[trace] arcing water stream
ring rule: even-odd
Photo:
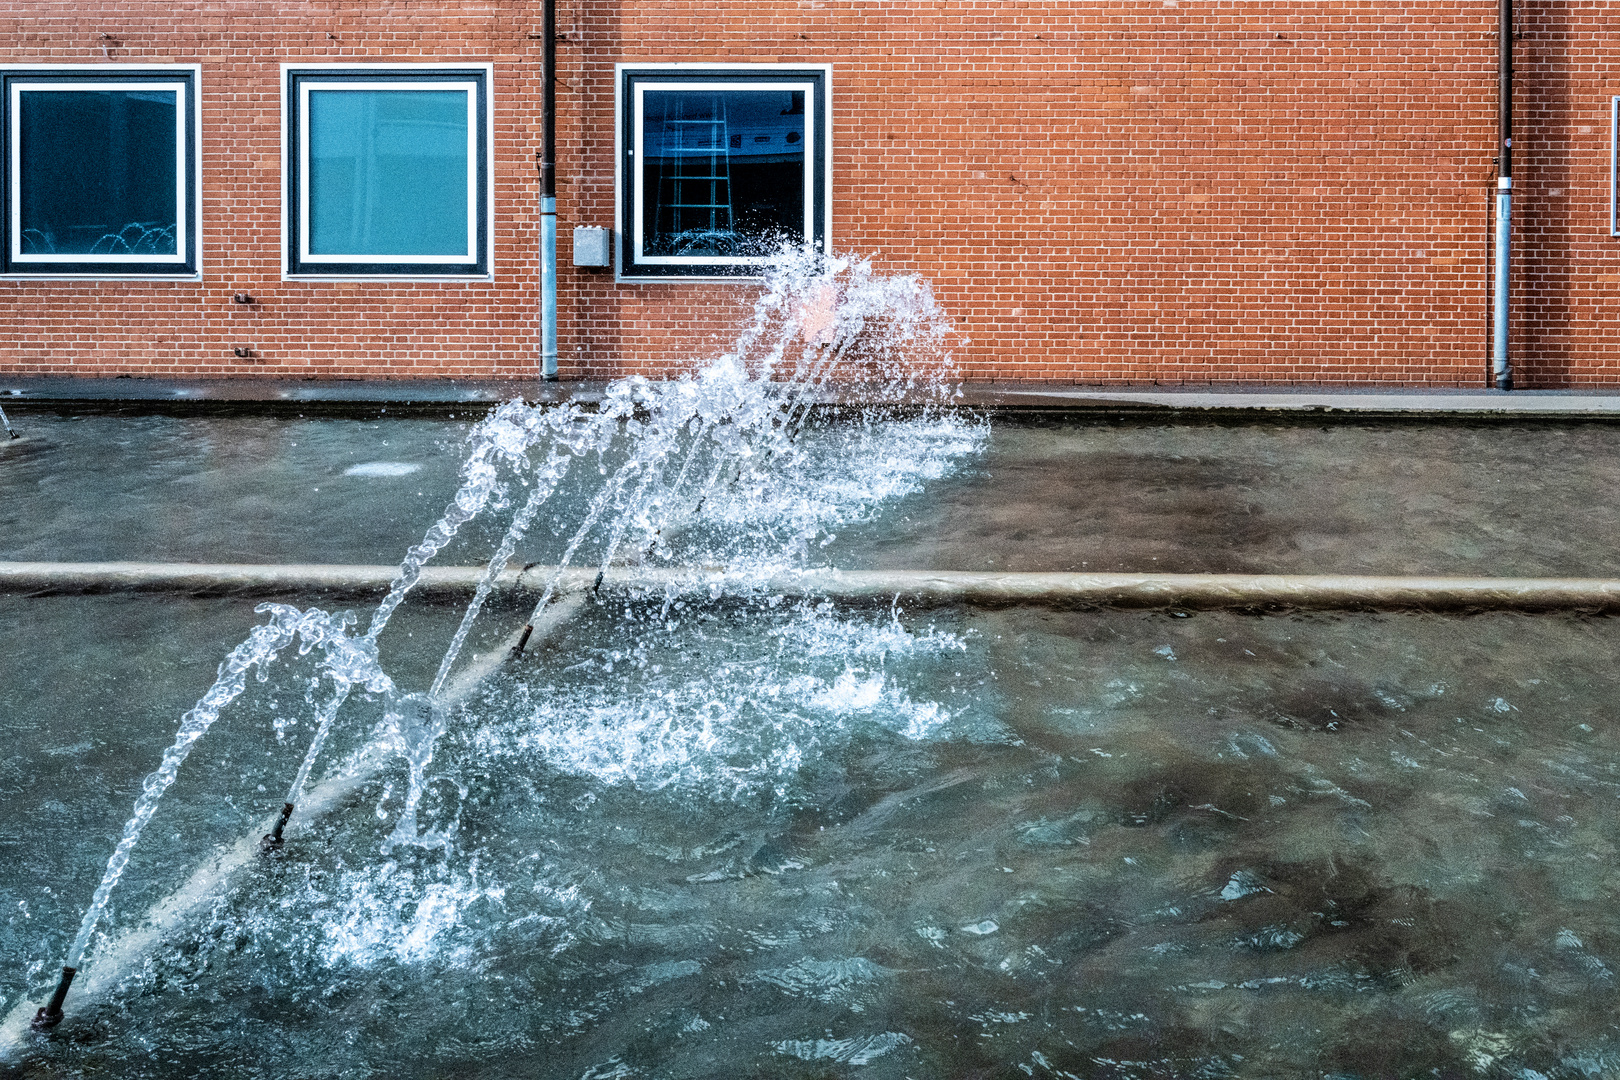
[[[250,671],[260,679],[295,640],[301,656],[318,649],[324,698],[310,696],[313,734],[265,849],[275,851],[295,806],[309,810],[308,783],[354,689],[386,698],[375,740],[343,763],[314,802],[326,806],[395,757],[406,762],[407,786],[395,826],[379,845],[385,856],[401,845],[433,850],[453,844],[455,826],[422,829],[418,819],[437,743],[489,664],[456,683],[450,675],[494,582],[569,472],[594,468],[602,479],[572,529],[558,569],[528,621],[531,629],[557,606],[560,571],[596,543],[601,570],[618,561],[668,566],[725,566],[729,588],[756,592],[764,578],[801,564],[811,544],[884,500],[909,491],[976,447],[983,432],[939,408],[949,402],[950,326],[919,278],[879,276],[865,260],[796,255],[784,258],[767,277],[751,318],[729,351],[686,378],[661,384],[634,377],[612,385],[594,412],[579,407],[533,408],[517,400],[501,406],[474,429],[458,492],[420,543],[411,548],[363,636],[350,635],[353,616],[267,604],[256,609],[270,617],[221,663],[216,681],[186,716],[159,768],[148,777],[65,958],[57,998],[33,1018],[37,1029],[60,1022],[62,997],[88,952],[92,968],[133,960],[129,933],[95,950],[96,933],[133,851],[191,750],[247,685]],[[379,660],[377,640],[429,562],[474,518],[511,505],[511,492],[526,490],[425,693],[400,691]],[[798,438],[809,409],[828,386],[864,382],[872,400],[906,400],[918,406],[906,420],[864,416],[837,461],[807,453]],[[251,857],[239,843],[148,915],[148,923],[166,925]],[[19,1047],[30,1008],[20,1001],[0,1028],[0,1055]],[[540,740],[567,739],[583,718],[556,715],[554,732],[536,734]],[[667,740],[701,729],[666,722],[661,737]],[[116,972],[92,970],[97,988],[112,986]],[[794,757],[802,751],[790,743],[774,752]],[[882,692],[852,685],[835,693]],[[713,745],[716,734],[705,730],[697,741]],[[699,716],[708,707],[696,700],[687,704]]]

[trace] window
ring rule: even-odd
[[[199,269],[197,227],[197,66],[142,67],[107,65],[0,68],[3,97],[0,119],[4,140],[4,274],[37,276],[129,276],[196,277]]]
[[[384,276],[488,278],[491,273],[489,217],[491,203],[489,65],[300,67],[284,64],[286,153],[284,170],[285,274],[290,277],[367,277]]]
[[[770,253],[785,243],[825,246],[830,232],[829,66],[725,65],[658,66],[618,65],[618,275],[621,280],[755,276]]]
[[[1611,236],[1620,236],[1620,96],[1612,96],[1611,101],[1611,134],[1609,192],[1609,220]]]

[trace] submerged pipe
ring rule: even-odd
[[[10,425],[9,420],[6,416],[3,409],[0,409],[0,425],[3,425],[5,430],[11,439],[16,439],[20,438],[19,434]]]
[[[1511,391],[1513,381],[1508,347],[1511,270],[1512,163],[1513,47],[1513,0],[1499,0],[1499,49],[1498,162],[1496,205],[1493,313],[1492,362],[1493,383],[1498,390]]]
[[[545,380],[554,381],[558,378],[557,363],[557,216],[555,163],[555,0],[544,0],[542,35],[543,41],[541,78],[543,90],[542,117],[543,137],[539,160],[540,186],[541,336],[541,375]]]
[[[667,568],[614,567],[603,573],[602,589],[709,598],[726,590],[745,597],[762,592],[788,597],[821,597],[855,603],[887,603],[897,599],[914,606],[1093,608],[1167,608],[1257,610],[1620,611],[1620,579],[1383,577],[1339,575],[1113,574],[885,570],[861,571],[818,570],[782,573],[765,578],[703,567]],[[386,589],[395,566],[282,565],[278,566],[133,563],[0,563],[0,593],[45,595],[147,592],[255,596],[322,594],[364,596]],[[558,596],[588,592],[600,570],[535,565],[505,571],[492,583],[498,592],[540,595],[553,582]],[[485,567],[425,567],[417,591],[430,596],[459,596],[476,589]]]

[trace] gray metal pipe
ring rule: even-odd
[[[1513,0],[1499,0],[1498,169],[1496,203],[1492,351],[1492,375],[1495,388],[1510,392],[1513,382],[1509,351],[1509,328],[1511,269],[1513,75]]]
[[[1620,611],[1620,579],[1400,577],[1334,575],[1110,574],[880,570],[876,571],[817,570],[760,577],[728,573],[720,568],[619,568],[606,572],[602,589],[681,596],[740,595],[763,592],[792,597],[822,597],[850,603],[902,603],[913,607],[964,606],[992,608],[1028,605],[1059,609],[1114,608],[1165,608],[1249,610]],[[0,594],[59,594],[150,593],[197,595],[372,597],[385,590],[397,570],[389,566],[0,562]],[[482,567],[428,567],[414,591],[425,597],[459,597],[475,589]],[[504,572],[494,585],[502,593],[539,594],[556,571],[551,566],[531,566]],[[557,588],[560,596],[591,589],[596,575],[586,567],[564,570]]]
[[[543,89],[542,113],[543,141],[539,157],[540,189],[541,373],[544,380],[553,381],[558,378],[557,355],[557,211],[555,169],[555,0],[545,0],[543,7],[542,85]]]

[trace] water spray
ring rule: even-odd
[[[37,1029],[54,1026],[62,1020],[62,1004],[111,895],[122,876],[134,847],[192,748],[225,709],[245,689],[248,672],[272,661],[278,653],[299,636],[310,646],[323,643],[339,628],[316,612],[307,613],[283,604],[262,604],[255,610],[271,614],[269,622],[259,626],[221,662],[214,684],[184,717],[173,744],[166,750],[159,768],[147,776],[130,818],[104,872],[69,951],[61,980],[49,1004],[37,1013],[31,1025]]]
[[[698,516],[729,465],[737,464],[735,484],[762,461],[792,461],[794,438],[815,399],[869,319],[880,314],[889,340],[936,345],[948,331],[927,287],[916,278],[879,278],[865,261],[839,260],[830,274],[821,254],[785,255],[733,350],[691,377],[661,384],[631,378],[611,387],[600,407],[589,415],[575,405],[539,410],[516,400],[501,406],[478,428],[457,494],[420,543],[408,551],[364,635],[350,637],[351,616],[262,604],[274,616],[222,662],[215,684],[185,717],[158,770],[149,776],[64,963],[61,979],[49,1002],[35,1013],[30,1026],[43,1031],[61,1023],[66,995],[134,846],[193,745],[245,687],[249,669],[265,665],[296,638],[325,650],[322,669],[337,685],[316,712],[317,730],[273,826],[258,842],[261,854],[276,853],[338,712],[355,686],[388,694],[393,731],[369,752],[403,757],[412,772],[405,810],[385,844],[448,845],[450,834],[418,831],[416,815],[436,746],[451,717],[441,693],[475,617],[528,528],[575,458],[603,454],[624,438],[633,451],[602,483],[587,507],[508,658],[521,657],[574,556],[610,510],[614,511],[593,588],[599,588],[627,532],[647,531],[655,539],[649,553],[667,536],[694,462],[707,453],[713,459],[687,518]],[[502,463],[530,476],[535,486],[480,578],[476,594],[427,694],[399,694],[377,662],[376,638],[422,575],[422,567],[491,504]],[[772,374],[792,344],[805,345],[796,370],[779,381]],[[544,438],[552,447],[547,462],[537,466],[526,458],[529,449]],[[915,371],[887,371],[897,390],[915,387]],[[316,791],[306,813],[332,802]],[[252,859],[253,842],[244,838],[242,859]],[[689,436],[692,446],[677,460],[679,444]],[[18,1029],[28,1013],[14,1010]]]

